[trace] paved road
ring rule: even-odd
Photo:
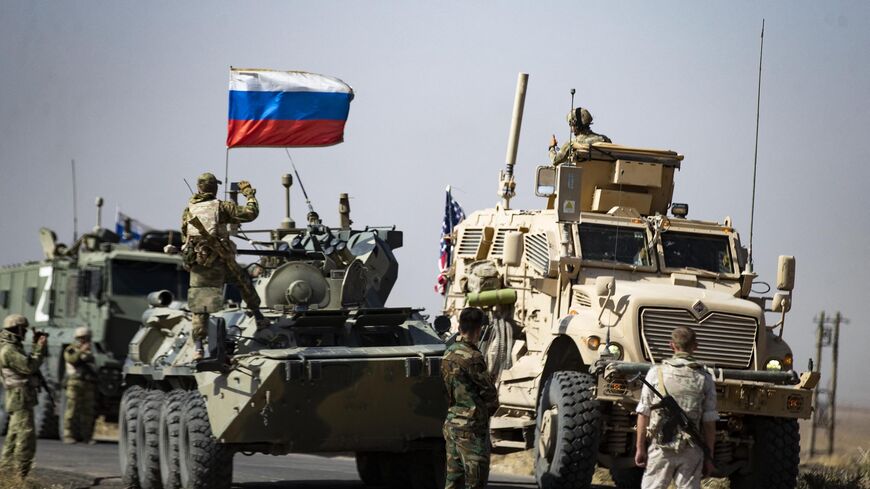
[[[271,456],[265,455],[245,456],[238,453],[234,459],[234,487],[241,489],[272,489],[276,488],[299,489],[348,489],[365,487],[358,478],[353,458],[344,456],[331,457],[308,455]],[[102,442],[95,445],[64,445],[57,441],[39,440],[36,460],[37,476],[40,468],[77,474],[76,480],[93,478],[94,482],[89,486],[85,483],[82,487],[119,487],[117,443]],[[535,489],[533,479],[529,477],[520,477],[503,474],[493,474],[489,489]]]

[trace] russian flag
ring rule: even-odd
[[[348,116],[350,102],[354,96],[353,89],[340,79],[306,72],[232,68],[230,73],[227,147],[254,146],[288,147],[305,146],[326,146],[342,142],[345,124]]]

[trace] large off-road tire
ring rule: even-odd
[[[175,389],[166,394],[161,407],[159,423],[160,429],[159,443],[160,451],[160,472],[163,489],[181,489],[179,470],[178,444],[183,404],[189,393],[185,390]]]
[[[56,407],[49,397],[45,389],[41,388],[38,393],[37,399],[38,403],[35,408],[34,417],[34,421],[37,437],[43,439],[59,439],[59,434],[58,429],[59,425]],[[59,391],[50,387],[54,393]]]
[[[630,468],[610,468],[610,474],[616,487],[620,489],[640,489],[644,473],[644,469],[639,467],[632,467]]]
[[[746,419],[754,438],[754,444],[752,449],[750,469],[748,473],[735,473],[730,477],[732,489],[792,489],[796,488],[800,457],[800,441],[799,426],[796,419],[756,416]]]
[[[5,409],[5,390],[0,386],[0,436],[5,436],[7,432],[8,428],[8,424],[9,418],[8,414]]]
[[[547,382],[541,392],[537,414],[535,445],[535,474],[538,485],[541,489],[586,488],[590,487],[596,464],[600,437],[601,417],[598,402],[593,399],[592,390],[596,381],[591,375],[572,371],[562,371],[554,374]]]
[[[181,485],[186,489],[229,489],[232,483],[233,463],[233,453],[232,449],[219,443],[213,436],[204,400],[198,391],[192,391],[185,399],[179,434],[179,462]]]
[[[161,489],[159,438],[159,424],[160,410],[163,403],[164,395],[162,391],[151,390],[140,403],[136,432],[136,456],[139,485],[141,489]]]
[[[446,479],[445,453],[443,447],[429,450],[419,450],[402,453],[380,452],[365,452],[356,454],[357,469],[361,479],[367,486],[386,487],[393,489],[440,489],[444,487]]]
[[[119,409],[119,440],[118,444],[120,469],[123,483],[127,488],[139,489],[136,442],[138,419],[140,406],[146,396],[146,392],[141,386],[133,386],[126,389],[122,397]]]

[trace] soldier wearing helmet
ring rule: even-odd
[[[36,448],[36,437],[33,408],[37,403],[38,373],[46,351],[47,335],[34,335],[34,341],[29,355],[24,352],[23,341],[29,324],[26,318],[19,314],[11,314],[3,320],[3,330],[0,334],[0,374],[5,392],[5,408],[9,416],[8,429],[0,459],[0,470],[16,476],[26,477],[32,466]]]
[[[91,443],[94,426],[97,376],[91,340],[92,334],[90,328],[82,326],[75,329],[74,336],[74,343],[66,347],[64,351],[65,368],[65,394],[63,421],[63,443],[70,443],[82,442]]]
[[[212,173],[203,173],[197,180],[197,193],[191,197],[182,215],[182,233],[183,241],[182,254],[185,266],[190,272],[190,286],[188,292],[188,307],[193,314],[192,325],[192,334],[195,344],[195,361],[203,357],[203,341],[206,337],[209,315],[223,307],[223,286],[228,278],[239,286],[247,307],[259,316],[259,298],[250,283],[250,278],[235,262],[225,263],[219,254],[190,221],[196,216],[210,234],[227,249],[235,249],[229,237],[228,225],[253,221],[259,215],[259,208],[254,189],[247,180],[239,182],[239,191],[247,198],[244,207],[231,201],[223,201],[216,198],[219,181]]]
[[[593,132],[590,127],[593,120],[592,114],[585,108],[577,107],[569,112],[567,116],[567,120],[572,131],[573,135],[570,142],[559,148],[555,135],[552,136],[549,151],[550,158],[553,165],[557,165],[569,160],[573,152],[573,148],[572,143],[583,144],[587,145],[600,142],[610,143],[611,141],[607,136]]]

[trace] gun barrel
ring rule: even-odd
[[[512,173],[516,160],[519,138],[521,127],[529,73],[519,73],[518,78],[511,125],[509,136],[506,158],[507,170],[509,175]]]

